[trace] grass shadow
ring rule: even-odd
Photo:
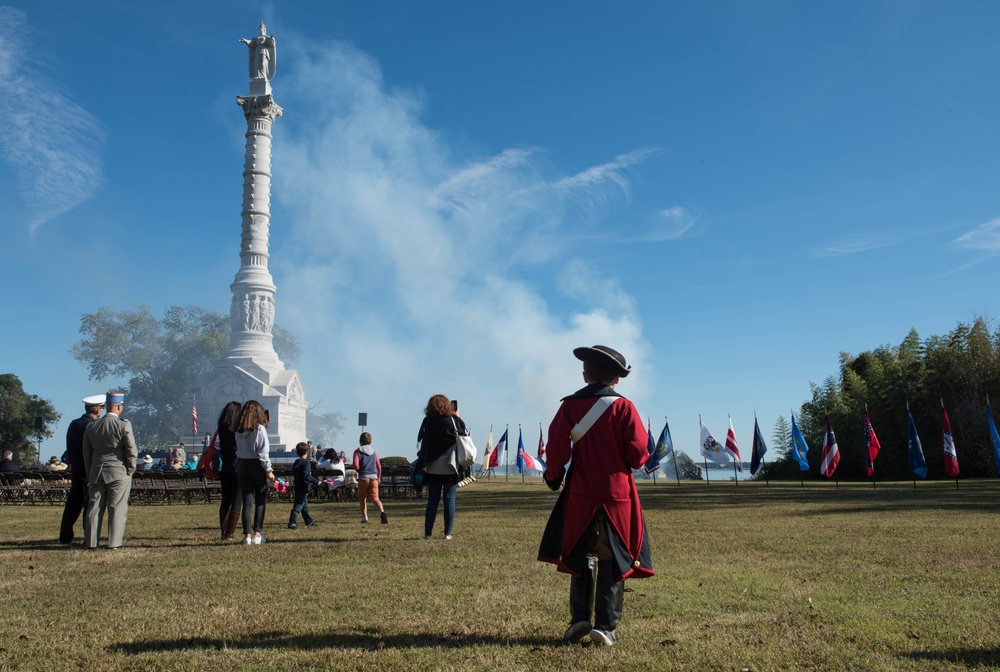
[[[264,632],[250,636],[227,640],[215,638],[194,638],[151,640],[115,644],[108,647],[110,651],[129,655],[198,649],[231,650],[298,650],[302,651],[331,649],[392,650],[440,648],[461,648],[481,645],[498,646],[517,646],[541,648],[553,648],[568,646],[556,637],[525,637],[507,638],[490,635],[464,634],[421,633],[404,635],[382,635],[373,631],[354,634],[293,634],[282,632]]]
[[[990,649],[981,648],[977,649],[958,649],[917,651],[901,654],[901,657],[910,659],[917,662],[930,661],[936,661],[956,663],[972,669],[980,669],[984,666],[995,667],[1000,664],[1000,649],[994,648]]]

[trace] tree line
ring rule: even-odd
[[[781,417],[775,427],[774,438],[784,441],[774,447],[787,450],[781,459],[767,465],[769,478],[818,478],[827,416],[835,432],[841,457],[835,477],[843,480],[867,479],[864,419],[866,408],[881,448],[874,465],[876,479],[903,480],[912,478],[909,465],[907,407],[912,415],[920,437],[928,469],[928,478],[944,478],[942,402],[947,410],[956,446],[962,477],[998,476],[987,421],[987,400],[1000,400],[1000,334],[985,316],[978,315],[968,322],[960,322],[949,334],[921,339],[913,328],[897,346],[885,345],[854,355],[844,352],[839,355],[839,374],[826,378],[821,385],[810,383],[812,397],[802,405],[794,420],[808,442],[810,472],[802,472],[789,452],[790,425]]]

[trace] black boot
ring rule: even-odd
[[[609,560],[603,560],[598,563],[598,573],[596,585],[595,618],[594,628],[589,635],[594,644],[612,645],[616,643],[615,630],[622,614],[624,591],[624,581],[616,580],[614,573],[613,562]]]
[[[571,576],[570,593],[571,623],[564,635],[564,641],[575,642],[588,635],[592,628],[592,618],[594,599],[594,592],[597,564],[595,558],[587,558],[588,568],[579,578]]]

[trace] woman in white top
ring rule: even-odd
[[[330,491],[334,493],[335,501],[340,501],[339,489],[343,487],[345,483],[346,467],[345,463],[341,460],[340,456],[334,449],[329,449],[325,452],[323,461],[319,464],[318,468],[331,471],[333,473],[324,481]]]
[[[243,406],[238,424],[236,436],[239,484],[243,500],[242,514],[244,538],[242,545],[260,544],[265,542],[262,532],[269,484],[274,480],[274,473],[269,458],[269,442],[267,436],[267,419],[263,407],[255,400],[250,400]]]

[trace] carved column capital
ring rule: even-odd
[[[245,116],[248,120],[252,118],[264,118],[271,122],[282,115],[282,108],[275,103],[271,95],[265,95],[263,96],[237,96],[237,104],[243,108]]]

